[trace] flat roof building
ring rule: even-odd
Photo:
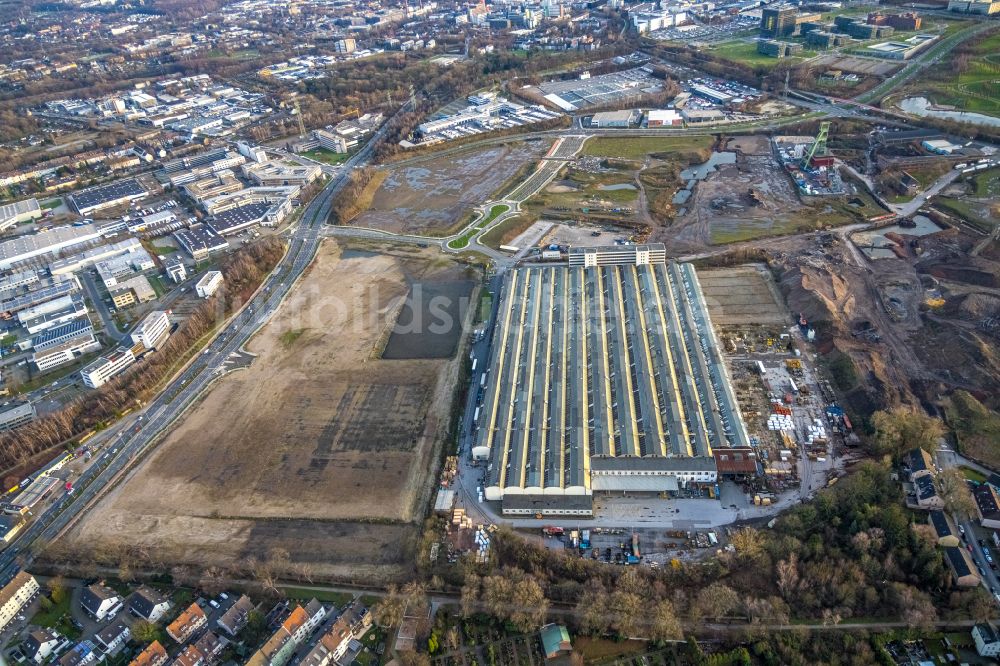
[[[201,261],[207,258],[212,253],[228,248],[230,243],[206,224],[199,223],[177,231],[173,235],[182,248],[196,261]]]
[[[569,266],[589,267],[611,265],[643,265],[651,263],[664,263],[666,259],[665,246],[660,243],[637,245],[621,245],[586,247],[571,247],[568,252]]]
[[[293,185],[304,186],[312,182],[322,174],[321,166],[311,164],[307,165],[286,163],[274,161],[261,163],[245,164],[242,168],[244,176],[259,185],[268,186],[284,186]]]
[[[121,307],[129,305],[135,302],[142,303],[156,299],[156,294],[147,277],[141,274],[121,282],[117,282],[110,290],[110,294],[117,307]]]
[[[135,357],[131,349],[118,348],[109,353],[98,358],[83,368],[81,374],[84,384],[92,389],[100,387],[135,363]]]
[[[64,226],[29,235],[23,235],[0,243],[0,270],[8,270],[21,262],[49,253],[53,253],[71,247],[81,245],[101,238],[102,233],[93,223],[77,226]]]
[[[135,178],[130,178],[102,185],[96,186],[75,192],[67,197],[68,203],[78,214],[85,216],[95,211],[119,205],[143,198],[149,194]]]
[[[597,249],[589,266],[523,268],[506,273],[482,405],[476,428],[473,457],[490,460],[485,487],[486,499],[507,501],[510,496],[584,496],[596,491],[665,492],[693,483],[715,483],[717,472],[713,449],[750,445],[693,266],[648,260],[661,246],[619,246]],[[572,250],[569,257],[589,255]]]
[[[142,344],[145,349],[151,349],[156,347],[169,333],[170,324],[168,316],[165,311],[153,311],[147,315],[131,334],[132,339],[134,344]]]
[[[36,411],[33,403],[27,402],[10,407],[0,412],[0,431],[5,431],[14,429],[22,425],[29,423],[35,419],[36,415]]]
[[[0,205],[0,232],[20,223],[40,218],[43,213],[38,202],[35,198],[25,200],[8,204]]]
[[[209,298],[215,293],[222,284],[224,279],[222,273],[218,271],[208,271],[196,284],[196,293],[201,298]]]

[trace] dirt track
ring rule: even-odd
[[[454,280],[465,272],[428,255],[409,259],[358,252],[341,259],[339,247],[328,242],[309,271],[269,324],[252,341],[248,349],[259,356],[248,370],[235,373],[221,380],[130,478],[101,502],[67,538],[83,547],[128,540],[174,554],[181,562],[222,563],[281,547],[292,553],[292,561],[314,562],[322,570],[336,575],[340,565],[366,563],[379,566],[400,563],[417,529],[409,522],[417,515],[418,491],[427,487],[436,444],[450,407],[450,376],[456,363],[445,360],[377,360],[370,355],[412,281]]]

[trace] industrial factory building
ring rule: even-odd
[[[693,266],[666,263],[662,244],[571,250],[569,266],[523,268],[506,273],[494,334],[492,355],[477,420],[473,457],[489,461],[485,489],[486,499],[501,500],[506,514],[587,515],[592,492],[666,493],[693,484],[715,484],[718,474],[712,450],[750,445]]]

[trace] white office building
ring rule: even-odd
[[[98,388],[116,376],[135,363],[135,357],[131,349],[118,348],[110,353],[100,357],[83,368],[81,375],[85,385],[91,388]]]
[[[154,349],[160,341],[167,336],[170,326],[169,319],[165,311],[155,311],[147,315],[134,331],[131,335],[134,344],[142,344],[145,349]]]
[[[187,276],[186,268],[181,260],[175,260],[165,266],[167,274],[173,282],[178,284],[184,281]]]
[[[223,277],[221,272],[217,271],[209,271],[200,279],[196,285],[196,292],[199,297],[204,298],[209,298],[216,292],[223,282]]]

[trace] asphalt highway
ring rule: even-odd
[[[226,360],[240,349],[271,317],[315,255],[324,235],[322,231],[330,212],[333,197],[344,185],[352,169],[367,162],[374,148],[387,132],[389,123],[385,123],[359,152],[344,164],[339,172],[307,206],[296,228],[290,231],[287,253],[247,305],[221,329],[213,341],[154,399],[126,427],[118,426],[100,437],[105,443],[96,460],[76,481],[74,494],[63,496],[35,517],[20,537],[0,555],[0,582],[7,583],[22,566],[27,566],[36,551],[35,544],[46,544],[73,522],[88,506],[157,441],[159,437],[200,395],[220,375]]]

